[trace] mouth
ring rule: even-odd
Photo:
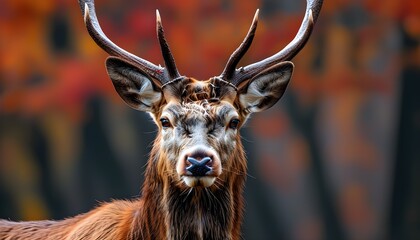
[[[194,176],[183,176],[182,178],[185,184],[190,187],[210,187],[215,182],[216,178],[217,177],[211,176],[202,176],[198,177]]]

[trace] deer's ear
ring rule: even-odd
[[[250,113],[262,111],[267,109],[274,105],[282,96],[291,78],[294,66],[292,62],[285,61],[275,65],[263,71],[250,80],[246,84],[239,88],[238,92],[239,102],[241,106],[245,111]]]
[[[109,57],[106,61],[107,72],[112,81],[117,92],[124,101],[131,107],[137,110],[151,112],[153,112],[160,103],[162,99],[163,95],[160,89],[146,73],[129,63],[117,57]]]

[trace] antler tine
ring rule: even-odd
[[[246,36],[241,44],[233,53],[230,57],[220,77],[223,79],[230,79],[234,73],[236,69],[236,67],[239,62],[245,54],[251,45],[257,28],[258,22],[259,9],[257,9],[255,14],[250,28]]]
[[[79,4],[81,9],[84,14],[84,19],[86,27],[90,35],[95,42],[104,50],[111,55],[120,57],[129,62],[140,68],[140,69],[159,81],[161,85],[162,85],[169,81],[165,68],[156,65],[148,61],[126,51],[118,46],[109,39],[103,32],[99,24],[95,11],[94,0],[79,0]]]
[[[156,10],[156,15],[157,31],[158,39],[160,44],[161,50],[169,76],[173,79],[180,77],[180,75],[177,69],[174,58],[171,52],[168,44],[165,37],[162,23],[160,15],[158,10]]]
[[[230,81],[233,85],[238,86],[242,82],[253,77],[259,73],[263,70],[268,68],[280,62],[285,61],[291,60],[304,46],[308,40],[311,34],[314,24],[318,17],[323,1],[324,0],[307,0],[307,5],[306,9],[305,16],[299,29],[297,34],[293,40],[284,48],[277,53],[271,56],[258,62],[248,65],[239,69],[235,69],[232,74],[231,78],[225,78],[225,80]],[[221,76],[222,78],[223,72]]]

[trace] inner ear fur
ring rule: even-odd
[[[263,71],[254,77],[245,84],[241,86],[238,91],[238,98],[240,105],[245,111],[250,113],[262,111],[267,109],[273,106],[283,95],[292,76],[294,66],[292,62],[286,61],[277,64]]]
[[[137,110],[150,112],[154,112],[159,106],[162,100],[163,96],[162,92],[149,75],[132,64],[118,57],[109,57],[106,61],[106,66],[108,74],[113,84],[115,89],[121,98],[131,107]]]

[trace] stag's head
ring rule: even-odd
[[[290,60],[303,48],[309,37],[323,1],[308,1],[305,16],[296,37],[282,50],[270,57],[247,66],[237,68],[238,63],[250,46],[254,37],[258,21],[258,9],[255,15],[248,33],[240,46],[234,51],[221,74],[206,80],[199,80],[181,75],[178,71],[165,37],[160,17],[157,10],[157,34],[166,67],[151,63],[122,49],[109,40],[100,28],[95,12],[93,0],[79,0],[84,16],[85,23],[91,36],[99,46],[111,55],[106,61],[106,68],[116,90],[122,99],[132,108],[150,113],[159,130],[155,147],[159,153],[158,165],[164,174],[168,174],[181,187],[211,187],[217,179],[224,179],[226,174],[231,173],[239,151],[243,152],[240,140],[239,131],[251,113],[262,111],[272,107],[282,96],[291,78],[294,66]]]

